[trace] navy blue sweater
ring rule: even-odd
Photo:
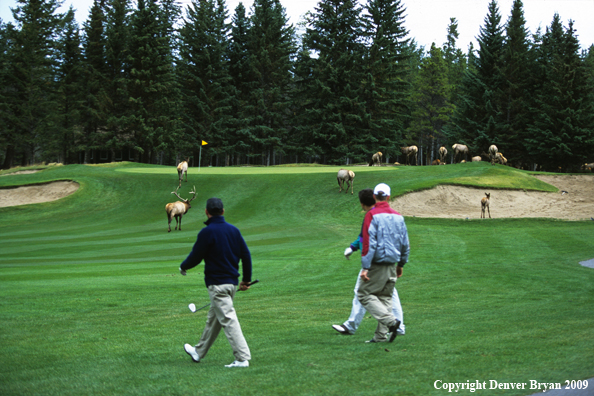
[[[182,263],[180,269],[187,270],[196,267],[203,259],[205,263],[205,280],[206,286],[228,284],[238,285],[239,271],[239,260],[242,260],[242,281],[251,283],[252,268],[251,254],[239,230],[234,226],[226,222],[223,216],[214,216],[205,222],[206,226],[198,234],[197,240],[188,256]]]

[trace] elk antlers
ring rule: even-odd
[[[196,190],[195,186],[194,186],[192,191],[188,192],[194,196],[190,199],[189,200],[187,199],[182,198],[177,192],[179,188],[179,185],[174,192],[171,192],[171,194],[173,194],[177,196],[181,201],[185,203],[189,203],[196,198],[197,193]]]

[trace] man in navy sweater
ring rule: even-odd
[[[237,288],[242,291],[249,289],[252,273],[252,265],[250,252],[239,230],[234,226],[226,222],[223,216],[224,210],[222,201],[218,198],[210,198],[206,203],[207,226],[200,231],[192,250],[188,256],[180,266],[180,273],[186,276],[186,271],[198,265],[203,259],[205,263],[205,282],[208,289],[211,305],[207,317],[206,325],[199,342],[196,346],[185,344],[184,349],[191,357],[194,362],[198,362],[205,357],[222,328],[233,350],[235,361],[224,367],[248,367],[251,356],[249,348],[244,337],[233,305],[233,301]],[[239,263],[240,259],[242,263],[242,281],[238,283],[239,275]]]

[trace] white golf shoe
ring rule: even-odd
[[[249,361],[239,361],[237,360],[232,363],[228,365],[225,365],[225,367],[249,367]]]
[[[197,352],[196,351],[195,347],[194,347],[189,344],[185,344],[184,347],[185,352],[189,355],[190,355],[193,361],[195,362],[199,362],[200,360],[200,358]]]

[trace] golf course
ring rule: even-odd
[[[166,204],[179,200],[172,193],[179,185],[175,167],[123,162],[100,165],[38,166],[0,172],[0,193],[31,185],[44,186],[54,182],[75,182],[79,187],[65,197],[48,202],[0,207],[0,395],[413,395],[532,395],[531,382],[561,385],[594,377],[594,269],[579,264],[594,257],[594,206],[579,220],[507,217],[493,197],[492,219],[480,219],[480,201],[486,192],[510,191],[545,192],[561,196],[559,189],[533,176],[546,175],[483,162],[441,166],[355,167],[354,194],[339,191],[336,176],[340,166],[302,166],[191,168],[177,193],[186,199],[194,185],[198,194],[182,221],[182,230],[167,232]],[[364,215],[356,194],[381,182],[391,185],[392,199],[446,185],[476,189],[476,207],[472,217],[440,218],[405,215],[411,246],[410,259],[396,285],[403,308],[406,333],[391,343],[368,343],[378,323],[367,314],[356,334],[344,336],[331,329],[348,318],[360,262],[358,251],[347,261],[342,253],[359,234]],[[252,254],[254,287],[236,294],[235,307],[252,356],[249,368],[225,368],[234,358],[223,333],[202,362],[194,363],[183,349],[184,343],[197,344],[209,310],[189,311],[190,302],[200,308],[209,302],[201,264],[181,277],[178,268],[191,249],[206,218],[204,211],[206,199],[217,196],[225,203],[225,219],[240,229]],[[487,389],[450,391],[443,384],[467,384],[485,381]],[[594,177],[583,176],[582,183],[594,183]],[[527,383],[523,390],[508,384]],[[490,389],[494,381],[505,386]]]

